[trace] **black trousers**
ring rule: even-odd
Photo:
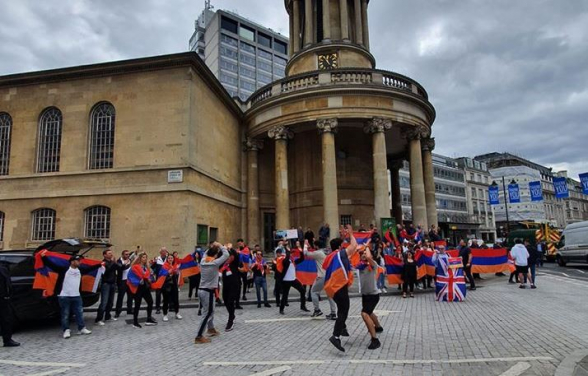
[[[471,272],[471,266],[469,267],[464,267],[463,270],[466,277],[470,284],[471,289],[472,288],[475,288],[475,282]]]
[[[243,298],[245,298],[248,284],[247,273],[240,272],[239,274],[241,279],[242,291]]]
[[[116,300],[115,316],[120,316],[121,312],[122,312],[123,300],[126,294],[127,300],[127,306],[126,313],[130,315],[133,311],[132,307],[133,305],[133,299],[126,283],[126,281],[124,281],[118,285],[117,302]]]
[[[161,308],[161,304],[162,298],[161,289],[155,291],[156,298],[155,301],[156,310],[158,310],[158,312]]]
[[[297,280],[292,281],[282,281],[282,295],[280,305],[280,311],[283,311],[286,303],[288,300],[289,292],[292,287],[297,290],[300,294],[301,304],[301,309],[306,307],[305,301],[306,303],[305,296],[305,290],[301,283]]]
[[[235,320],[235,310],[237,302],[239,298],[240,292],[240,287],[239,280],[236,278],[232,279],[225,279],[223,282],[223,288],[222,295],[224,302],[226,308],[229,316],[228,318],[228,322],[231,323]]]
[[[333,333],[334,337],[339,337],[343,331],[346,327],[346,321],[348,317],[350,306],[350,302],[348,290],[348,286],[345,286],[336,292],[333,298],[337,306],[337,317],[334,328]]]
[[[412,281],[403,282],[403,293],[407,293],[407,292],[409,289],[411,294],[412,293],[414,292],[414,281],[410,280]]]
[[[163,312],[166,316],[169,310],[170,311],[177,313],[179,312],[179,295],[178,286],[172,284],[170,288],[166,289],[162,289],[163,303]]]
[[[3,341],[5,343],[12,339],[13,328],[14,324],[14,314],[12,304],[9,299],[0,298],[0,324]]]
[[[144,299],[147,304],[147,317],[150,318],[152,317],[153,303],[153,299],[151,293],[149,289],[146,285],[139,285],[137,292],[134,296],[134,302],[135,306],[133,311],[133,315],[134,323],[138,323],[138,316],[140,308],[141,302]]]
[[[194,290],[195,291],[197,292],[194,295],[196,298],[198,294],[197,294],[200,283],[201,277],[200,273],[195,275],[189,277],[189,289],[188,298],[192,298]]]
[[[280,296],[281,298],[282,286],[282,279],[276,278],[275,280],[274,291],[274,295],[276,299],[276,306],[278,306],[279,307],[281,303]]]

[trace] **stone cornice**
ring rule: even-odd
[[[410,140],[414,140],[426,138],[430,133],[429,129],[427,127],[423,126],[412,126],[408,127],[404,127],[401,132],[402,135],[405,139]]]
[[[278,140],[286,140],[291,139],[294,137],[294,133],[287,127],[283,126],[276,126],[274,127],[268,131],[268,135],[271,139]]]
[[[337,132],[338,124],[338,119],[336,118],[327,118],[323,119],[318,119],[317,122],[317,127],[319,131],[319,134],[328,133],[335,133]]]
[[[364,132],[367,133],[373,134],[374,133],[381,133],[391,129],[392,127],[392,121],[389,119],[382,118],[378,117],[374,117],[372,120],[368,121],[368,123],[364,128]]]

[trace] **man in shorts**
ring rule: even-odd
[[[383,330],[374,311],[379,301],[380,295],[380,291],[377,287],[376,282],[376,276],[379,265],[373,259],[370,249],[366,248],[361,254],[361,262],[358,268],[359,272],[359,287],[362,298],[362,309],[361,316],[365,323],[371,338],[368,349],[373,350],[378,348],[382,345],[377,337],[377,333],[381,333]]]
[[[516,267],[516,273],[518,274],[520,283],[520,288],[523,289],[525,288],[525,276],[527,276],[530,282],[531,288],[536,288],[532,279],[532,277],[529,271],[528,263],[529,253],[526,247],[522,243],[521,239],[516,239],[515,244],[510,251],[512,259],[513,259]]]

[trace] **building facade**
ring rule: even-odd
[[[285,69],[288,58],[288,39],[280,34],[244,18],[234,13],[222,10],[213,11],[208,0],[205,8],[195,23],[195,30],[189,42],[189,49],[198,53],[232,97],[239,97],[243,102],[258,89],[285,76]]]
[[[291,0],[284,2],[290,16],[291,58],[285,68],[286,77],[258,89],[245,103],[235,100],[195,51],[171,55],[0,77],[0,116],[3,135],[9,135],[0,152],[1,160],[9,159],[0,180],[0,206],[3,249],[31,248],[51,238],[82,236],[106,238],[115,244],[115,251],[140,245],[153,255],[162,244],[184,253],[213,238],[231,242],[241,236],[251,244],[271,244],[274,230],[288,229],[301,225],[316,229],[326,221],[335,229],[341,220],[374,224],[391,216],[387,166],[398,166],[409,160],[412,221],[426,227],[437,222],[434,176],[432,126],[436,114],[424,88],[414,80],[397,73],[375,69],[375,59],[369,51],[368,0]],[[392,169],[392,192],[401,192],[397,169]],[[401,215],[401,195],[392,196],[394,216]],[[221,24],[223,13],[216,13]]]

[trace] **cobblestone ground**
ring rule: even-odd
[[[134,329],[123,320],[107,323],[105,327],[92,326],[93,335],[83,337],[74,334],[71,339],[63,340],[58,325],[50,324],[25,329],[14,337],[23,344],[20,348],[1,349],[0,375],[46,375],[62,373],[68,375],[135,375],[154,374],[249,375],[259,372],[284,369],[283,375],[520,375],[552,375],[565,355],[588,346],[588,283],[565,278],[554,278],[546,275],[539,277],[537,290],[520,290],[517,285],[509,285],[506,277],[485,276],[477,291],[469,292],[466,303],[436,303],[432,293],[419,292],[414,299],[403,299],[396,294],[382,297],[378,308],[385,331],[381,334],[382,347],[374,351],[367,350],[368,336],[359,315],[361,302],[358,298],[352,299],[350,318],[348,322],[350,337],[342,340],[347,352],[339,353],[328,341],[334,323],[323,320],[287,320],[308,318],[309,314],[298,310],[299,304],[292,302],[282,317],[276,308],[259,308],[249,305],[239,312],[235,330],[227,334],[223,330],[228,315],[223,307],[217,308],[215,323],[222,334],[207,345],[194,345],[193,340],[198,321],[197,309],[184,309],[181,322],[172,318],[165,324],[158,316],[159,326]],[[95,313],[87,313],[86,319],[91,327]],[[327,310],[327,302],[322,302],[323,309]]]

